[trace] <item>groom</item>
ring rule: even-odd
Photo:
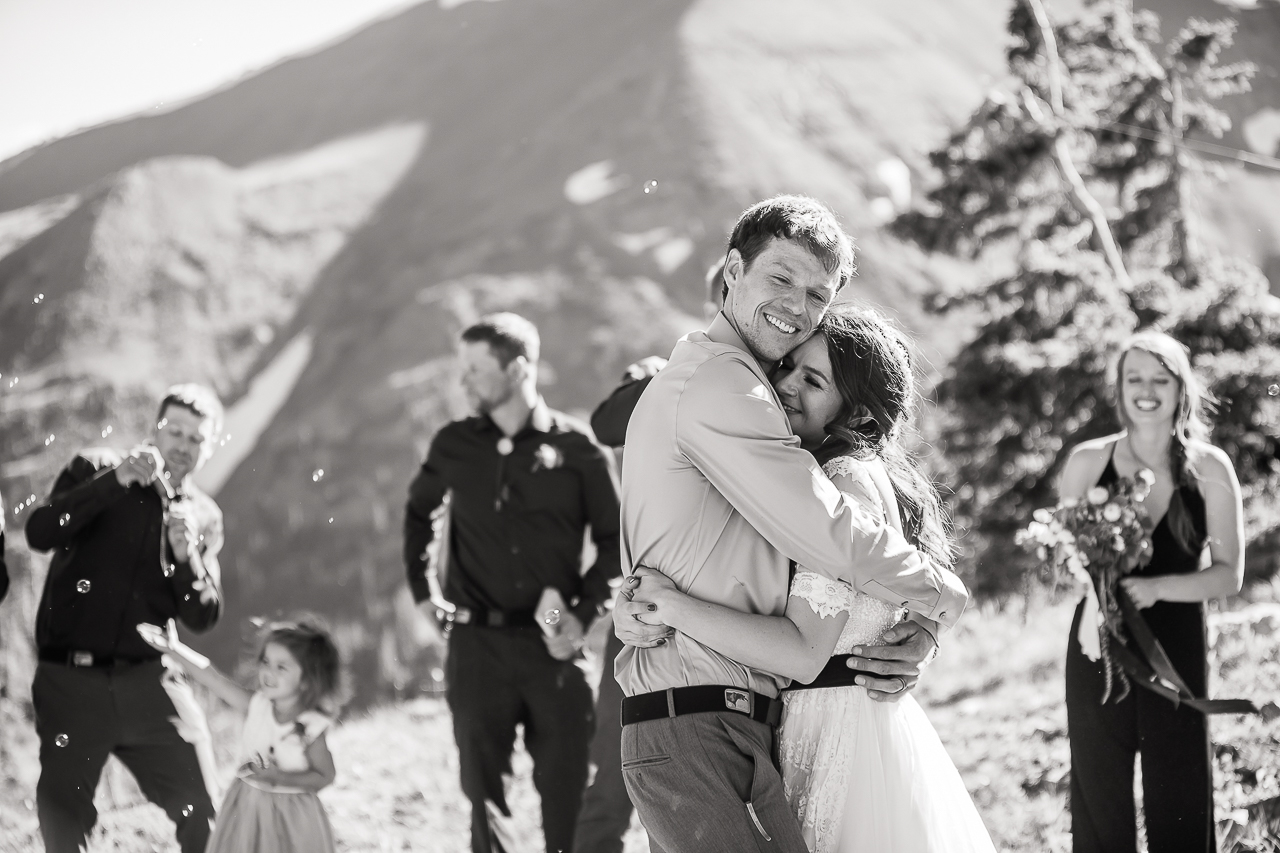
[[[885,695],[913,685],[921,663],[936,647],[937,622],[952,625],[968,598],[956,576],[932,566],[893,529],[886,527],[832,485],[810,454],[801,450],[768,380],[767,369],[811,335],[853,269],[853,247],[829,209],[808,197],[782,196],[759,203],[742,214],[731,235],[724,274],[727,296],[723,310],[706,331],[687,335],[641,397],[628,427],[622,477],[623,564],[661,569],[683,590],[698,598],[755,613],[782,615],[786,605],[791,561],[820,574],[853,582],[856,589],[910,608],[916,620],[897,628],[901,642],[883,660],[859,661],[859,668],[886,676],[866,682]],[[761,850],[807,851],[772,760],[773,730],[781,711],[780,691],[787,679],[741,665],[682,635],[662,636],[638,622],[625,586],[614,612],[615,630],[628,646],[617,658],[616,674],[624,692],[622,758],[626,786],[643,820],[653,853]]]

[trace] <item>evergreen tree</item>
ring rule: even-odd
[[[1212,101],[1248,86],[1252,66],[1218,62],[1231,40],[1231,22],[1190,21],[1167,45],[1160,40],[1154,15],[1132,13],[1123,2],[1094,3],[1081,20],[1052,29],[1040,0],[1017,0],[1010,18],[1009,66],[1018,87],[1013,94],[993,94],[930,160],[942,177],[922,208],[897,219],[894,231],[928,249],[985,261],[1006,272],[974,291],[939,295],[933,308],[941,312],[977,310],[981,318],[977,335],[958,355],[937,390],[946,479],[958,485],[952,507],[966,537],[966,560],[981,594],[999,594],[1014,588],[1031,566],[1012,541],[1034,508],[1052,503],[1056,478],[1072,445],[1117,429],[1108,390],[1110,363],[1121,341],[1136,328],[1160,327],[1191,347],[1194,362],[1220,401],[1214,440],[1234,458],[1245,493],[1250,533],[1275,537],[1277,487],[1280,483],[1274,426],[1280,418],[1280,399],[1269,391],[1280,376],[1280,314],[1259,270],[1206,249],[1197,238],[1191,209],[1195,179],[1207,167],[1179,143],[1190,134],[1221,134],[1229,122]]]

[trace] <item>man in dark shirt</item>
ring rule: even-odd
[[[594,725],[591,690],[575,661],[585,630],[611,597],[609,581],[620,575],[619,510],[616,478],[608,451],[596,444],[587,426],[548,408],[536,389],[539,339],[533,324],[513,314],[494,314],[463,331],[459,348],[463,387],[478,416],[446,424],[434,438],[426,460],[410,488],[404,530],[404,555],[413,596],[421,603],[431,596],[426,549],[433,539],[432,515],[450,495],[442,594],[455,607],[447,663],[448,698],[458,747],[462,789],[472,804],[472,850],[479,853],[512,849],[510,814],[503,793],[503,775],[509,773],[516,726],[523,722],[525,744],[534,761],[534,782],[542,801],[542,822],[548,851],[571,851],[574,826],[588,774],[588,748]],[[565,603],[554,629],[539,627],[549,589]],[[581,569],[584,534],[588,525],[597,551],[596,563],[584,574]]]
[[[135,629],[140,622],[163,625],[175,617],[197,632],[210,628],[220,616],[220,572],[216,556],[222,544],[222,516],[215,502],[193,484],[190,477],[211,455],[223,412],[214,393],[196,384],[171,387],[162,402],[151,443],[122,454],[103,448],[82,451],[58,476],[49,499],[31,512],[24,529],[33,550],[54,551],[35,623],[39,663],[32,688],[42,772],[37,788],[38,814],[47,852],[69,853],[83,849],[97,816],[92,799],[107,755],[115,754],[136,778],[143,793],[174,821],[182,853],[203,853],[214,811],[193,745],[184,740],[174,723],[179,715],[168,691],[191,688],[166,675],[158,653],[143,641]]]

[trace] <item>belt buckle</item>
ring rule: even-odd
[[[726,709],[745,714],[749,716],[752,712],[752,697],[750,691],[732,688],[726,688],[724,691],[724,701]]]
[[[82,651],[73,651],[69,653],[68,664],[73,667],[93,667],[94,659],[92,652]]]

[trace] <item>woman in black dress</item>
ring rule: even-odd
[[[1208,397],[1191,368],[1185,347],[1166,335],[1147,331],[1134,336],[1124,347],[1116,368],[1116,404],[1123,432],[1075,447],[1063,471],[1061,496],[1083,498],[1089,489],[1149,468],[1156,481],[1145,503],[1150,518],[1153,555],[1149,563],[1121,582],[1190,689],[1200,698],[1206,694],[1208,676],[1205,601],[1238,593],[1243,580],[1243,527],[1240,488],[1226,453],[1206,442],[1209,431],[1202,412]],[[1212,757],[1206,716],[1134,685],[1122,701],[1103,704],[1104,678],[1102,663],[1085,655],[1079,640],[1083,602],[1075,614],[1066,658],[1066,693],[1071,754],[1071,810],[1074,853],[1133,853],[1137,847],[1133,777],[1135,753],[1141,755],[1144,817],[1149,850],[1215,852]]]

